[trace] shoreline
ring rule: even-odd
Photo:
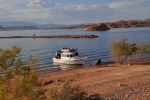
[[[1,38],[96,38],[99,36],[93,35],[55,35],[43,36],[45,35],[41,36],[36,36],[35,34],[32,36],[12,36],[0,37]]]
[[[105,98],[108,97],[115,99],[119,98],[119,100],[122,99],[127,99],[129,100],[141,98],[147,98],[142,100],[150,99],[150,90],[147,88],[150,88],[150,61],[149,59],[146,63],[144,62],[139,64],[129,65],[120,65],[116,63],[103,65],[100,67],[92,66],[87,68],[83,68],[72,70],[63,71],[55,72],[47,74],[42,74],[39,79],[40,86],[45,89],[50,89],[54,87],[59,87],[65,83],[65,82],[70,81],[72,86],[78,86],[78,85],[82,88],[80,89],[84,91],[89,95],[98,94]]]

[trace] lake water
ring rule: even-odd
[[[99,36],[98,38],[93,38],[87,39],[81,38],[83,39],[66,39],[42,38],[33,39],[31,38],[17,38],[19,39],[14,38],[10,39],[8,38],[0,39],[0,48],[10,48],[12,45],[17,44],[22,47],[22,50],[21,55],[24,61],[28,63],[28,59],[29,55],[38,56],[38,60],[35,64],[39,71],[44,72],[51,72],[61,70],[73,69],[74,68],[87,67],[93,64],[93,62],[99,58],[101,58],[103,63],[106,63],[112,61],[110,54],[109,46],[112,41],[117,41],[123,38],[127,38],[128,40],[126,41],[130,42],[134,42],[138,44],[142,42],[146,43],[150,43],[150,27],[141,27],[139,28],[117,28],[102,32],[94,31],[86,31],[83,29],[69,29],[49,30],[28,30],[8,31],[0,31],[0,36],[14,36],[18,35],[25,36],[32,36],[33,34],[40,35],[62,35],[67,34],[65,35],[88,34],[93,34]],[[56,51],[59,50],[65,47],[73,47],[78,48],[79,53],[81,56],[85,56],[88,57],[88,58],[83,66],[60,65],[57,65],[53,64],[52,59],[54,56]]]

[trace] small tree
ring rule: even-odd
[[[114,57],[117,63],[118,61],[121,65],[127,58],[127,57],[131,56],[135,54],[137,50],[136,44],[134,43],[129,43],[125,42],[128,40],[126,39],[121,39],[121,40],[117,42],[113,41],[110,45],[111,53],[112,57]]]
[[[136,60],[135,54],[136,55],[138,49],[135,43],[127,43],[127,47],[126,56],[127,60],[132,61],[132,62]]]
[[[7,50],[0,49],[0,100],[33,100],[41,97],[42,98],[44,97],[40,95],[43,95],[44,92],[41,92],[41,90],[35,90],[35,88],[37,84],[37,80],[38,76],[34,71],[34,65],[33,65],[36,60],[35,58],[31,56],[29,60],[30,64],[29,65],[25,65],[25,63],[24,63],[19,55],[20,55],[21,49],[19,46],[15,45],[10,49],[5,49]]]
[[[142,43],[140,44],[139,44],[138,48],[138,52],[137,52],[141,60],[143,60],[144,56],[149,55],[150,55],[150,43],[144,44],[146,43]]]

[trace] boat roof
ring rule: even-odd
[[[66,54],[72,54],[77,53],[77,51],[75,52],[59,52],[57,53]]]
[[[61,53],[64,54],[75,54],[73,53]]]
[[[77,52],[77,48],[63,48],[60,50],[56,52],[59,53],[63,53],[68,54],[72,54],[76,52]]]

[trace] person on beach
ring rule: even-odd
[[[101,65],[101,61],[100,57],[97,61],[97,66],[99,67]]]
[[[99,67],[101,64],[101,59],[99,58],[98,60],[94,61],[93,66],[95,66]]]

